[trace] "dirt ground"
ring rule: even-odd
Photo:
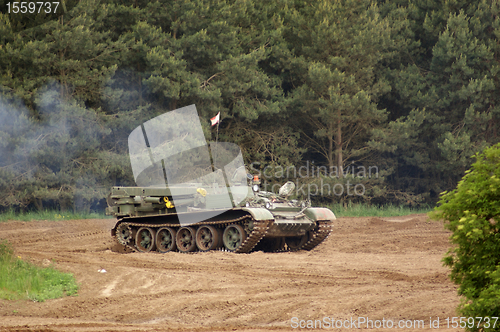
[[[359,327],[363,330],[373,325],[361,323],[363,319],[374,321],[376,331],[389,331],[389,319],[399,330],[432,331],[429,321],[440,318],[440,331],[457,331],[447,326],[445,319],[458,316],[455,310],[459,302],[455,286],[448,278],[448,269],[442,266],[441,259],[449,247],[448,234],[440,222],[429,221],[425,215],[412,215],[404,217],[376,218],[340,218],[335,221],[333,232],[328,239],[312,251],[277,253],[234,254],[220,251],[194,254],[118,253],[111,250],[113,243],[110,234],[114,219],[0,223],[0,239],[7,239],[14,245],[17,255],[41,265],[54,261],[57,268],[74,274],[80,286],[79,295],[43,302],[0,300],[0,331],[286,331],[310,330],[313,324],[326,330],[343,331]],[[417,326],[417,320],[424,320],[424,325]],[[345,321],[352,319],[357,326]]]

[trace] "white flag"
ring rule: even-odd
[[[216,116],[210,119],[211,121],[211,126],[213,126],[220,122],[220,111]]]

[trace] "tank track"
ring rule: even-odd
[[[223,227],[227,226],[227,225],[236,223],[243,226],[246,220],[253,222],[253,227],[251,231],[247,236],[245,240],[234,252],[239,253],[247,253],[251,251],[265,235],[270,225],[274,221],[270,220],[257,221],[249,216],[245,216],[229,220],[205,222],[189,225],[192,227],[196,227],[208,225]],[[164,227],[170,227],[176,229],[183,227],[177,223],[169,223],[159,224],[141,223],[124,221],[119,224],[127,227],[146,227],[158,229]],[[119,241],[118,234],[116,234],[115,237],[116,242],[133,252],[140,252],[135,245],[124,244]]]
[[[254,224],[253,229],[249,236],[245,240],[242,244],[235,252],[240,253],[247,253],[251,251],[265,235],[272,221],[266,220],[268,221],[257,221],[253,220]]]
[[[333,224],[329,221],[318,221],[318,228],[312,233],[312,237],[303,246],[298,249],[300,250],[311,250],[327,239],[330,234],[332,230]]]
[[[197,224],[189,225],[193,227],[208,225],[217,226],[222,228],[235,223],[244,226],[244,221],[250,221],[253,223],[253,227],[242,244],[233,252],[238,253],[250,253],[265,236],[270,226],[274,222],[270,220],[257,221],[249,216],[244,216],[242,217],[230,220],[205,222]],[[311,231],[309,240],[300,247],[293,250],[283,248],[275,252],[281,252],[305,250],[312,250],[328,238],[332,230],[333,224],[329,221],[317,221],[318,224],[315,230]],[[119,224],[128,227],[148,227],[158,229],[164,227],[171,227],[178,230],[182,226],[177,223],[170,223],[156,224],[132,222],[125,221]],[[120,243],[118,236],[118,234],[115,235],[116,242],[133,252],[139,252],[135,245]]]
[[[310,238],[303,245],[298,248],[293,249],[285,247],[285,242],[283,242],[283,246],[280,249],[270,250],[267,252],[294,252],[298,251],[305,250],[309,251],[315,248],[328,238],[333,229],[333,225],[331,221],[321,220],[322,221],[317,221],[317,225],[315,229],[310,232]]]
[[[309,251],[315,248],[324,241],[326,240],[331,233],[333,226],[332,221],[317,221],[318,225],[314,230],[310,231],[311,237],[308,241],[298,248],[290,249],[291,248],[286,248],[283,242],[283,248],[276,250],[270,252],[294,252],[302,250],[306,250]]]

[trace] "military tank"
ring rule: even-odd
[[[136,128],[129,136],[129,151],[132,168],[137,187],[113,187],[107,201],[106,214],[117,217],[117,222],[110,232],[120,246],[129,251],[164,253],[174,251],[187,253],[197,251],[225,250],[237,253],[247,253],[258,250],[274,252],[281,251],[311,250],[327,238],[331,231],[335,215],[327,208],[312,207],[309,201],[289,199],[296,186],[290,181],[284,184],[277,193],[260,191],[260,177],[247,174],[240,148],[235,144],[218,142],[207,144],[196,109],[191,105],[159,116]]]
[[[107,214],[116,216],[118,220],[111,232],[120,245],[133,251],[146,252],[156,251],[162,253],[173,251],[187,252],[216,250],[221,249],[238,253],[246,253],[257,250],[272,252],[283,251],[311,250],[327,238],[331,231],[335,215],[327,208],[311,207],[308,201],[291,200],[287,198],[294,187],[294,182],[288,182],[281,188],[279,193],[261,192],[258,185],[258,178],[253,178],[252,192],[242,202],[241,206],[225,209],[219,197],[196,185],[177,188],[184,191],[184,201],[177,200],[176,205],[172,203],[173,198],[170,188],[113,187],[108,202]],[[183,226],[179,219],[195,221]],[[221,212],[213,217],[214,212]]]

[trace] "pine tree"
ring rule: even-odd
[[[365,143],[370,136],[371,129],[386,118],[385,110],[377,108],[378,97],[390,89],[386,82],[376,76],[377,68],[388,54],[392,46],[390,35],[391,30],[386,21],[380,18],[377,6],[368,1],[321,1],[315,4],[305,4],[294,12],[290,20],[294,27],[289,33],[289,42],[294,44],[296,59],[293,66],[298,79],[299,86],[293,91],[292,106],[301,110],[303,123],[303,135],[307,140],[308,145],[324,157],[330,169],[336,168],[340,174],[345,163],[353,157],[359,158],[368,152]]]
[[[41,210],[44,203],[54,204],[64,208],[75,207],[75,202],[79,201],[84,209],[88,209],[91,204],[104,196],[104,188],[108,191],[107,174],[94,167],[96,160],[103,161],[98,152],[101,146],[101,139],[109,133],[100,121],[101,87],[117,69],[116,55],[128,47],[122,39],[112,41],[108,33],[100,30],[108,9],[94,1],[82,1],[72,11],[56,20],[16,33],[7,23],[1,26],[6,32],[0,52],[0,82],[3,93],[15,121],[12,129],[4,127],[2,143],[7,150],[6,157],[2,159],[3,167],[9,172],[2,177],[2,184],[8,188],[11,199],[8,204],[14,206],[25,207],[32,204]],[[13,106],[18,97],[26,105]]]
[[[426,17],[414,23],[417,37],[423,38],[421,55],[415,53],[416,63],[406,63],[402,69],[393,70],[393,97],[396,102],[388,109],[397,109],[387,130],[379,130],[376,139],[371,145],[390,154],[385,157],[394,158],[399,165],[396,170],[395,177],[401,180],[401,189],[424,194],[434,193],[434,199],[437,193],[454,186],[470,165],[472,155],[486,147],[499,141],[498,134],[499,115],[497,97],[498,84],[495,78],[498,71],[498,64],[494,60],[498,54],[498,48],[495,37],[499,22],[496,14],[499,10],[492,2],[468,3],[456,1],[447,3],[435,11],[422,13],[420,17]],[[423,28],[429,34],[424,40]]]

